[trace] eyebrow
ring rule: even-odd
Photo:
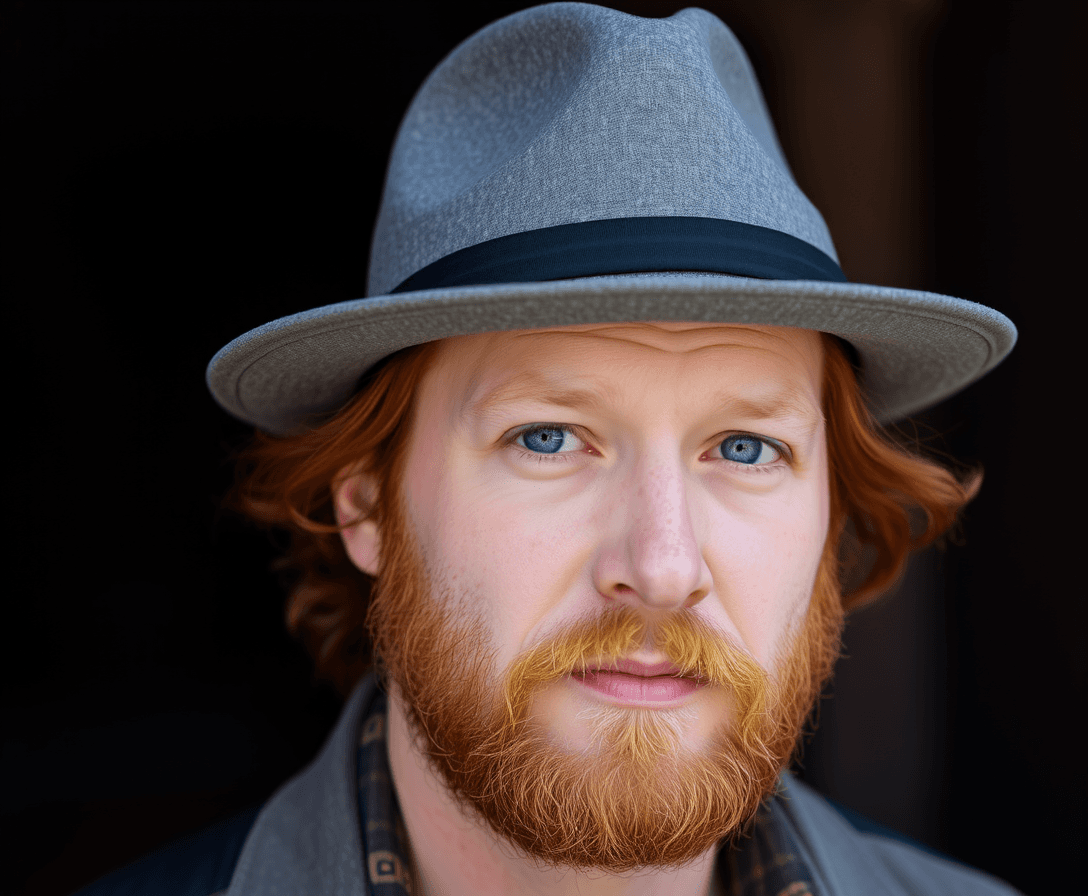
[[[567,386],[535,371],[527,371],[511,379],[498,388],[471,401],[466,408],[464,415],[479,418],[486,418],[503,406],[529,401],[543,403],[576,410],[599,410],[603,405],[620,403],[617,391],[607,386],[581,387]],[[718,411],[748,419],[766,419],[777,420],[800,419],[806,426],[806,433],[814,430],[824,416],[803,391],[795,386],[785,386],[758,397],[743,397],[724,391],[710,396],[707,403]]]

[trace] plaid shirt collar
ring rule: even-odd
[[[372,700],[361,716],[356,754],[359,817],[362,834],[363,867],[370,896],[412,896],[412,883],[403,845],[408,841],[391,778],[386,747],[387,695],[376,687]],[[781,784],[774,796],[762,805],[754,820],[750,833],[735,846],[718,851],[716,873],[730,896],[816,896],[811,874],[803,861],[780,803]]]

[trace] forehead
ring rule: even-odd
[[[643,388],[679,386],[720,378],[723,386],[731,384],[739,395],[749,393],[753,398],[773,394],[782,400],[819,405],[823,363],[822,343],[819,332],[796,328],[690,322],[639,322],[577,325],[542,329],[496,332],[442,339],[428,380],[440,385],[455,414],[481,410],[506,398],[514,400],[565,386],[572,394],[584,386],[595,390],[597,398],[619,404],[624,394],[636,394]]]

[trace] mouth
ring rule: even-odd
[[[644,678],[654,678],[663,677],[701,682],[706,681],[698,675],[692,675],[684,676],[680,667],[669,661],[663,661],[651,663],[629,659],[621,659],[606,663],[597,663],[587,664],[585,674],[617,673]],[[578,670],[575,675],[583,674]]]
[[[671,662],[648,663],[630,660],[620,660],[610,663],[588,664],[585,672],[576,671],[570,676],[584,687],[608,698],[610,702],[631,705],[651,706],[676,705],[708,684],[704,678],[682,676],[680,668]]]

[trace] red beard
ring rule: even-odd
[[[435,593],[400,506],[390,516],[381,536],[387,559],[374,591],[366,621],[391,698],[390,712],[403,712],[419,752],[465,813],[532,858],[554,867],[622,873],[645,867],[679,868],[743,832],[795,750],[804,724],[839,655],[843,619],[835,553],[829,539],[816,576],[807,613],[790,634],[771,675],[692,612],[676,612],[652,625],[632,606],[613,604],[599,615],[565,627],[518,657],[506,672],[496,671],[488,626],[467,594]],[[573,750],[564,745],[537,710],[549,690],[571,685],[563,680],[594,658],[629,656],[649,642],[685,672],[705,677],[723,707],[702,750],[685,747],[684,727],[693,712],[602,705],[584,713],[592,729],[593,751]]]

